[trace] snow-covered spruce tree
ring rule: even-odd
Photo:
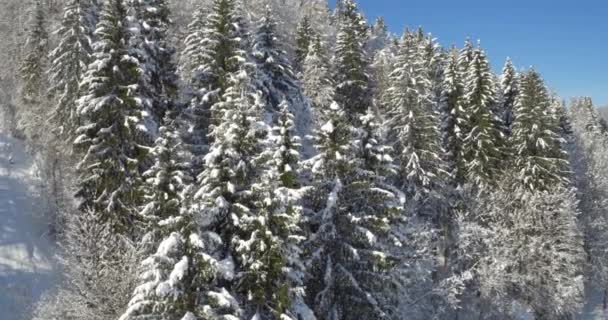
[[[304,93],[311,101],[316,123],[320,123],[324,118],[325,111],[329,106],[333,100],[334,92],[334,88],[330,73],[327,59],[319,36],[312,42],[302,68],[302,72],[300,76]]]
[[[187,112],[192,124],[190,135],[186,140],[192,147],[193,154],[198,158],[204,154],[213,136],[208,134],[213,130],[210,126],[218,124],[222,119],[221,113],[213,112],[212,108],[222,97],[229,85],[230,79],[241,68],[241,64],[247,60],[248,41],[249,36],[242,15],[241,8],[236,0],[214,0],[204,23],[203,31],[198,31],[198,26],[192,25],[194,33],[190,34],[193,50],[190,57],[194,60],[188,62],[194,67],[194,73],[190,75],[193,97]],[[198,175],[202,170],[203,164],[195,160],[193,167],[194,174]],[[195,41],[200,38],[200,42],[197,46]]]
[[[585,248],[590,263],[586,270],[588,282],[594,289],[604,290],[604,296],[606,293],[605,289],[608,283],[608,253],[604,249],[608,243],[608,216],[605,209],[608,204],[608,137],[590,98],[578,98],[571,101],[569,115],[572,124],[573,138],[569,150],[572,165],[574,182],[578,192],[579,206],[581,213],[579,217],[584,231],[584,240]]]
[[[209,281],[217,271],[218,261],[204,253],[207,248],[204,244],[201,233],[191,212],[185,209],[184,192],[188,189],[186,175],[187,164],[182,161],[184,155],[173,119],[168,117],[164,122],[166,126],[160,127],[160,136],[151,152],[156,162],[144,175],[147,179],[146,196],[148,203],[140,212],[146,223],[147,234],[141,239],[140,252],[146,255],[139,268],[139,284],[134,291],[129,306],[120,319],[124,320],[137,319],[198,319],[208,316],[205,306],[198,303],[199,293],[207,288]]]
[[[295,134],[294,122],[287,103],[283,103],[269,141],[269,149],[260,156],[267,160],[262,173],[257,178],[251,189],[253,197],[252,205],[253,211],[241,215],[238,236],[235,244],[240,270],[238,278],[239,289],[248,302],[246,318],[259,319],[299,319],[313,313],[304,303],[304,291],[303,282],[305,268],[301,259],[300,243],[303,239],[300,227],[302,216],[302,208],[298,205],[300,194],[297,170],[299,159],[299,139]]]
[[[390,317],[394,307],[391,295],[397,291],[390,271],[396,261],[384,245],[390,231],[390,219],[399,216],[401,203],[398,194],[383,187],[381,178],[375,173],[365,170],[364,155],[371,150],[365,150],[368,144],[354,143],[355,137],[347,117],[338,104],[333,103],[328,115],[329,121],[317,131],[316,138],[319,155],[314,158],[313,171],[316,177],[315,187],[320,199],[318,211],[312,219],[314,233],[310,239],[310,258],[308,262],[311,277],[307,283],[309,305],[315,305],[315,315],[320,319],[381,319]],[[373,149],[380,150],[385,149],[379,147]]]
[[[257,80],[260,88],[266,101],[265,105],[270,109],[266,111],[278,111],[281,101],[297,99],[296,94],[300,94],[299,89],[296,85],[296,79],[286,53],[280,46],[276,33],[276,28],[277,24],[273,13],[270,7],[266,7],[266,11],[258,23],[253,42],[252,55],[257,67]]]
[[[97,20],[97,8],[94,3],[89,0],[69,0],[65,6],[61,26],[56,32],[60,38],[58,45],[50,54],[51,65],[49,72],[49,80],[51,84],[49,91],[56,99],[56,103],[51,115],[53,123],[57,126],[59,135],[70,140],[74,139],[74,132],[79,125],[76,100],[79,96],[79,85],[92,58],[92,50],[93,34]]]
[[[465,133],[462,148],[464,154],[467,180],[477,186],[490,185],[494,182],[499,169],[498,163],[502,156],[501,150],[503,137],[499,129],[499,123],[492,111],[495,95],[494,78],[484,51],[480,48],[475,48],[464,78],[464,105],[468,120],[464,127],[468,129]],[[466,53],[461,56],[466,58]]]
[[[390,99],[389,89],[391,84],[390,81],[390,75],[393,70],[397,48],[396,43],[391,43],[386,47],[377,51],[374,56],[370,66],[371,72],[371,80],[373,96],[373,105],[375,109],[379,114],[383,115],[386,113]]]
[[[431,92],[429,76],[429,71],[425,62],[422,48],[412,33],[406,33],[403,37],[396,59],[395,68],[390,77],[389,100],[386,115],[386,127],[389,133],[389,140],[395,151],[399,168],[399,173],[396,180],[409,197],[418,199],[426,195],[436,188],[442,168],[440,155],[441,151],[439,127],[439,119],[431,99]]]
[[[355,30],[358,37],[363,40],[367,39],[369,28],[367,22],[362,12],[358,10],[356,2],[353,0],[340,0],[336,2],[336,7],[333,13],[333,23],[339,31],[343,26],[345,24],[352,24]]]
[[[198,67],[203,63],[202,51],[199,49],[204,37],[205,22],[208,14],[207,9],[204,5],[200,4],[196,7],[196,11],[192,15],[191,21],[187,26],[186,36],[184,40],[185,44],[184,48],[180,55],[178,71],[181,77],[185,80],[190,78]]]
[[[467,38],[463,47],[459,52],[459,56],[458,60],[459,68],[460,72],[463,73],[463,77],[466,77],[466,74],[473,59],[474,51],[475,50],[471,41],[469,38]]]
[[[206,252],[218,260],[223,270],[208,281],[208,291],[203,293],[202,302],[210,306],[207,313],[213,319],[224,313],[239,318],[247,309],[246,294],[241,295],[237,280],[241,278],[240,269],[247,257],[237,251],[245,218],[255,214],[253,200],[252,184],[262,171],[259,159],[262,152],[262,143],[267,132],[261,121],[261,117],[264,107],[261,103],[261,99],[253,85],[251,65],[242,65],[241,71],[230,75],[229,86],[221,101],[213,105],[213,111],[222,118],[210,133],[212,142],[209,152],[205,157],[205,169],[199,176],[191,209],[204,230],[209,234]],[[214,301],[219,293],[229,296],[231,300],[241,302],[226,309]]]
[[[465,103],[464,96],[464,85],[462,75],[459,70],[458,57],[458,51],[454,48],[452,48],[444,71],[443,92],[441,104],[442,124],[443,146],[446,152],[447,169],[450,175],[451,185],[456,186],[464,184],[466,180],[465,156],[462,149],[465,133],[469,130],[465,127],[468,123],[468,115],[464,108]]]
[[[137,55],[144,73],[142,86],[142,93],[149,97],[151,104],[151,110],[145,110],[151,113],[152,121],[161,125],[166,112],[174,107],[175,100],[177,96],[177,73],[174,61],[175,48],[171,44],[168,33],[171,22],[169,17],[170,13],[168,2],[164,0],[128,0],[129,6],[129,17],[131,25],[137,29],[137,34],[131,37],[131,45],[134,55]]]
[[[109,0],[104,5],[96,33],[98,39],[94,44],[93,62],[89,65],[81,84],[83,95],[78,101],[78,115],[84,124],[75,131],[78,136],[73,145],[84,154],[77,168],[80,178],[78,196],[81,200],[81,208],[91,210],[103,217],[103,221],[110,224],[120,233],[133,235],[129,232],[134,227],[135,209],[142,201],[141,179],[137,169],[147,152],[147,148],[138,144],[135,138],[142,129],[142,114],[147,101],[139,95],[139,86],[143,72],[137,59],[129,54],[129,34],[127,21],[126,8],[121,0]]]
[[[425,68],[427,69],[428,76],[430,83],[430,98],[434,105],[436,111],[439,111],[440,102],[442,97],[443,81],[444,74],[443,73],[445,68],[444,64],[447,57],[436,40],[431,34],[425,35],[422,28],[419,28],[417,38],[420,46],[419,50],[422,50],[423,59],[425,62]]]
[[[340,13],[340,27],[337,37],[334,55],[334,81],[336,85],[334,100],[339,104],[344,107],[347,112],[348,116],[353,123],[358,122],[360,116],[366,112],[371,103],[369,88],[369,78],[367,72],[368,63],[366,59],[366,54],[364,48],[364,42],[365,38],[361,30],[362,19],[353,0],[344,0],[339,2],[343,5],[343,12]]]
[[[515,104],[518,93],[518,75],[514,67],[510,58],[507,59],[503,68],[500,83],[501,94],[502,96],[501,115],[506,136],[508,137],[511,135],[514,118],[514,112]]]
[[[185,192],[191,184],[188,172],[190,166],[188,162],[190,158],[183,144],[178,127],[178,112],[170,111],[165,115],[164,125],[159,130],[159,136],[149,154],[155,163],[142,175],[145,183],[143,187],[145,194],[144,207],[139,214],[144,221],[146,236],[142,242],[150,242],[152,246],[156,246],[161,238],[169,235],[174,229],[165,230],[158,222],[180,215],[180,209],[183,205]],[[143,249],[148,248],[145,244]]]
[[[24,101],[33,103],[37,101],[44,90],[45,76],[47,65],[48,44],[47,21],[46,14],[41,0],[34,0],[31,12],[31,16],[27,26],[27,37],[23,51],[23,59],[21,62],[20,69],[22,84],[21,94]]]
[[[530,70],[521,76],[520,85],[520,92],[517,99],[514,112],[515,117],[513,125],[513,131],[510,143],[516,155],[515,168],[518,173],[518,177],[525,186],[531,190],[548,190],[553,188],[557,185],[565,185],[568,181],[569,164],[567,159],[568,155],[562,148],[563,141],[559,133],[559,120],[552,108],[550,98],[541,76],[535,70]]]
[[[301,71],[305,60],[308,55],[310,47],[316,37],[315,33],[311,25],[310,19],[308,16],[304,16],[298,25],[296,39],[295,60],[295,70]]]

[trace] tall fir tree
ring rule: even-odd
[[[302,86],[304,94],[310,99],[313,107],[313,112],[317,123],[320,123],[324,117],[325,110],[327,109],[333,100],[334,92],[334,88],[329,69],[328,60],[325,53],[319,36],[318,35],[309,48],[308,53],[304,61],[301,77]]]
[[[81,207],[92,210],[101,216],[117,230],[126,234],[134,227],[135,209],[142,199],[141,190],[141,180],[138,169],[147,152],[147,148],[137,143],[136,138],[142,127],[142,114],[147,101],[139,95],[142,73],[138,60],[129,54],[128,46],[130,35],[128,27],[126,8],[121,0],[111,0],[106,2],[102,12],[96,33],[98,40],[94,44],[93,62],[89,65],[81,84],[83,95],[78,101],[78,113],[84,123],[75,131],[78,136],[74,142],[75,147],[83,152],[84,156],[77,168],[81,177],[78,195],[82,201]]]
[[[384,188],[379,177],[363,168],[365,161],[363,157],[369,150],[364,151],[369,144],[354,144],[354,132],[344,111],[335,102],[331,107],[328,117],[329,121],[317,131],[316,140],[320,153],[314,160],[313,171],[317,178],[315,186],[320,196],[319,210],[313,218],[314,233],[310,239],[311,257],[308,263],[312,278],[308,283],[309,299],[314,306],[317,318],[326,319],[355,319],[366,318],[381,319],[389,317],[392,306],[387,295],[385,284],[391,281],[390,269],[394,258],[383,245],[388,237],[390,219],[399,215],[401,203],[397,194]],[[371,273],[365,271],[371,269],[377,272]],[[380,151],[384,148],[373,148]]]
[[[133,54],[138,56],[144,72],[144,83],[142,83],[145,93],[151,100],[151,120],[161,125],[167,111],[174,108],[178,87],[176,66],[174,60],[175,50],[170,41],[168,32],[171,25],[169,3],[165,0],[129,0],[131,24],[139,31],[131,38],[131,45],[134,50]]]
[[[389,131],[389,137],[398,157],[399,171],[398,180],[401,188],[410,196],[418,199],[426,195],[434,189],[439,181],[442,165],[440,156],[441,152],[439,125],[439,119],[432,100],[431,82],[429,78],[429,69],[425,61],[423,53],[424,48],[411,33],[406,33],[403,38],[396,58],[395,69],[390,76],[390,81],[388,110],[386,116],[386,126]]]
[[[204,236],[191,211],[185,209],[188,203],[186,197],[190,182],[186,173],[189,166],[184,160],[185,153],[176,126],[175,112],[170,112],[164,122],[166,126],[160,127],[160,135],[151,153],[154,159],[154,165],[143,175],[146,179],[146,195],[147,203],[140,213],[146,224],[146,233],[139,246],[144,258],[138,270],[138,284],[134,291],[128,307],[120,320],[139,319],[195,319],[212,316],[208,312],[223,303],[221,291],[215,296],[206,296],[207,304],[199,303],[201,292],[208,288],[209,282],[218,271],[219,262],[205,253]]]
[[[302,316],[303,308],[310,310],[304,303],[304,292],[303,281],[305,269],[301,259],[300,243],[304,238],[300,227],[302,219],[302,208],[298,205],[300,192],[298,175],[299,151],[299,139],[295,134],[294,122],[287,103],[282,103],[277,125],[273,128],[269,141],[269,149],[261,155],[261,159],[267,159],[267,164],[252,186],[253,204],[253,211],[243,216],[239,227],[240,235],[236,243],[236,252],[240,257],[241,265],[240,290],[245,292],[249,303],[248,309],[254,319],[298,319]]]
[[[192,146],[193,153],[199,160],[213,139],[211,133],[213,125],[217,125],[222,119],[222,115],[212,110],[214,105],[220,102],[223,95],[230,84],[230,79],[240,70],[242,65],[247,59],[249,44],[249,38],[239,2],[234,0],[214,0],[204,23],[202,31],[198,29],[198,22],[191,24],[193,34],[189,35],[190,46],[193,51],[189,54],[193,60],[188,62],[194,69],[190,84],[193,94],[188,111],[192,124],[190,135],[187,139]],[[203,164],[195,160],[193,167],[194,174],[198,175],[203,169]],[[202,10],[199,15],[203,14]],[[200,41],[197,45],[196,41]]]
[[[310,19],[308,16],[304,16],[298,25],[296,42],[295,57],[295,70],[301,71],[305,60],[308,55],[310,47],[314,40],[316,36],[313,29],[311,25]]]
[[[276,32],[277,23],[273,13],[268,5],[263,16],[258,23],[253,42],[252,55],[257,67],[257,79],[260,83],[260,88],[264,97],[267,101],[266,106],[271,109],[267,110],[277,112],[282,101],[287,100],[292,101],[299,92],[291,65],[286,53],[281,47]]]
[[[515,102],[518,95],[518,75],[514,67],[510,58],[508,58],[503,68],[500,83],[501,97],[502,95],[501,115],[505,131],[507,137],[511,135],[514,118],[514,114]]]
[[[366,112],[371,103],[369,91],[369,78],[367,72],[368,64],[364,47],[364,35],[361,30],[361,24],[365,24],[358,12],[356,4],[351,0],[344,0],[339,2],[343,4],[343,12],[340,13],[341,20],[337,37],[334,56],[334,81],[336,85],[334,100],[346,108],[348,115],[353,123],[359,122],[359,116]]]
[[[74,139],[74,132],[79,125],[76,100],[79,96],[79,85],[92,58],[92,50],[93,34],[97,20],[97,7],[94,2],[87,0],[70,0],[64,7],[62,23],[56,32],[60,38],[59,45],[50,53],[51,66],[49,72],[49,80],[53,84],[48,91],[57,98],[55,107],[51,115],[53,122],[57,124],[58,132],[63,138]]]
[[[221,264],[232,266],[229,271],[209,279],[208,292],[204,293],[206,301],[216,294],[223,293],[239,304],[227,310],[217,307],[209,309],[211,314],[229,314],[237,318],[244,312],[249,312],[245,303],[247,294],[243,294],[235,284],[237,273],[249,261],[246,253],[238,250],[248,219],[255,214],[252,196],[252,185],[262,170],[260,158],[262,151],[262,144],[267,132],[264,126],[259,127],[264,106],[254,87],[250,65],[243,65],[243,69],[231,76],[229,86],[221,101],[214,106],[214,112],[222,118],[217,125],[213,126],[210,134],[213,142],[208,153],[205,157],[205,168],[198,178],[194,201],[191,209],[207,233],[213,234],[212,243],[207,245],[207,253],[217,259]]]
[[[454,47],[450,52],[444,73],[443,90],[441,105],[443,118],[442,121],[443,143],[446,154],[447,169],[450,175],[451,184],[456,187],[463,184],[466,180],[466,175],[465,156],[462,149],[464,142],[465,135],[468,130],[466,127],[469,115],[466,113],[464,95],[464,80],[459,69],[458,58],[458,52]]]
[[[196,11],[192,15],[191,21],[187,26],[186,36],[184,40],[185,44],[183,51],[181,52],[179,64],[179,75],[185,80],[189,79],[195,72],[195,71],[203,62],[202,52],[199,47],[203,40],[204,36],[205,23],[208,13],[207,8],[204,4],[200,4],[196,7]]]
[[[510,143],[517,156],[515,167],[518,173],[518,177],[526,187],[532,190],[547,190],[558,185],[566,185],[568,181],[568,169],[567,153],[562,149],[563,139],[560,135],[559,119],[553,109],[551,100],[541,77],[536,71],[531,70],[521,76],[520,92],[515,105],[515,119],[513,125],[513,132]]]
[[[464,90],[465,108],[468,118],[467,129],[462,146],[465,157],[465,163],[468,181],[478,186],[490,185],[495,181],[499,168],[499,161],[502,157],[501,149],[502,145],[502,134],[499,129],[499,124],[493,113],[495,94],[494,78],[484,51],[480,48],[475,48],[464,79]]]

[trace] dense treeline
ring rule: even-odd
[[[353,0],[340,0],[332,11],[324,0],[230,0],[188,1],[150,0],[36,0],[29,4],[11,0],[0,5],[3,16],[0,89],[5,127],[28,141],[43,165],[63,270],[63,283],[36,306],[35,319],[169,319],[173,320],[242,319],[511,319],[525,309],[534,319],[571,319],[581,310],[586,285],[604,289],[608,280],[608,215],[607,128],[588,98],[574,99],[567,110],[560,98],[548,90],[537,70],[518,71],[508,59],[501,75],[495,75],[483,48],[466,39],[462,48],[440,46],[431,35],[420,29],[393,36],[381,18],[370,25]]]

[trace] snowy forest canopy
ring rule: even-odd
[[[565,102],[548,88],[535,69],[519,70],[507,59],[501,74],[494,74],[483,47],[465,38],[462,48],[440,46],[423,28],[391,34],[381,18],[368,22],[353,0],[340,0],[334,9],[324,0],[3,0],[0,4],[0,105],[4,129],[27,142],[31,152],[45,160],[42,172],[63,272],[61,284],[34,306],[34,319],[99,320],[240,320],[471,319],[575,319],[591,291],[603,292],[608,283],[608,128],[588,97]]]

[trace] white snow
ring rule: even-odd
[[[17,140],[11,138],[0,131],[0,318],[6,320],[31,319],[29,312],[31,305],[38,300],[43,293],[49,289],[57,279],[55,275],[56,267],[53,261],[53,247],[47,233],[48,222],[43,217],[44,208],[36,187],[40,183],[37,174],[36,166],[27,154],[23,145]],[[12,154],[13,164],[9,163],[9,154]]]

